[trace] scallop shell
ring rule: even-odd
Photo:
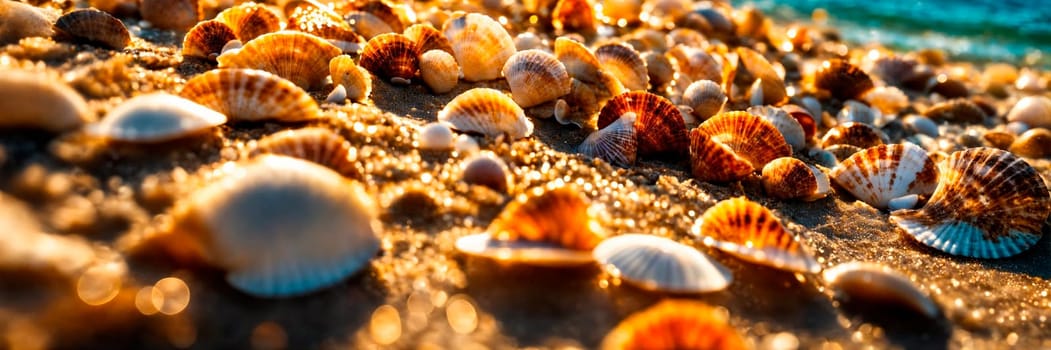
[[[222,11],[216,16],[215,20],[224,23],[232,29],[240,41],[247,42],[265,34],[275,32],[281,29],[281,22],[279,14],[267,7],[253,2],[246,2]]]
[[[811,112],[804,108],[793,104],[788,104],[781,107],[781,109],[785,111],[797,121],[803,129],[806,141],[813,139],[817,132],[817,122],[811,113]]]
[[[985,113],[979,106],[967,99],[955,99],[939,103],[931,107],[924,111],[923,115],[934,120],[941,120],[949,122],[979,124],[984,123],[986,117]]]
[[[367,1],[347,2],[336,3],[337,12],[346,13],[351,8],[371,15],[379,19],[390,27],[393,32],[400,33],[405,29],[404,24],[406,20],[402,18],[401,9],[391,5],[391,2],[380,0],[365,0]]]
[[[603,128],[617,120],[626,113],[631,112],[637,116],[634,125],[638,145],[637,149],[640,155],[672,154],[684,154],[687,150],[688,140],[686,134],[685,124],[681,114],[675,106],[665,98],[651,93],[640,91],[631,91],[616,96],[608,101],[600,112],[598,119],[598,127]]]
[[[596,131],[589,135],[578,147],[579,152],[589,157],[602,159],[607,162],[622,167],[629,167],[635,164],[637,149],[637,141],[634,123],[637,117],[634,112],[627,112],[604,128]]]
[[[589,34],[595,33],[597,23],[596,19],[594,2],[590,0],[558,0],[551,14],[552,20],[552,25],[556,31],[563,32],[569,32]]]
[[[455,58],[450,54],[441,50],[430,50],[422,54],[419,59],[420,75],[426,85],[436,94],[443,94],[452,90],[458,85],[460,72],[460,68],[457,64]]]
[[[927,294],[923,292],[909,279],[893,269],[876,263],[856,262],[851,262],[838,265],[823,272],[824,279],[830,289],[834,292],[837,299],[853,302],[865,303],[870,306],[889,306],[904,307],[917,313],[932,319],[937,318],[940,313],[939,307]]]
[[[139,13],[141,18],[151,23],[154,27],[162,29],[184,32],[196,24],[200,19],[198,11],[198,0],[139,0]]]
[[[264,71],[251,69],[218,69],[203,73],[189,80],[180,92],[181,96],[224,114],[232,121],[251,121],[274,120],[284,122],[297,122],[317,119],[321,112],[316,102],[305,91],[289,81]]]
[[[618,78],[624,87],[630,90],[637,90],[646,91],[649,86],[649,77],[646,65],[639,53],[629,46],[622,44],[607,44],[601,46],[595,50],[595,56],[598,60],[603,68]]]
[[[629,316],[606,335],[600,347],[603,350],[650,349],[703,349],[742,350],[752,348],[742,335],[730,324],[725,312],[698,301],[669,299]]]
[[[1007,115],[1007,121],[1012,122],[1021,122],[1031,127],[1036,127],[1051,128],[1051,98],[1043,96],[1027,96],[1019,100],[1012,108]]]
[[[454,127],[460,130],[481,133],[492,138],[506,133],[513,139],[518,139],[530,136],[533,131],[533,123],[526,118],[523,110],[509,97],[501,91],[487,88],[474,88],[459,95],[447,104],[438,114],[438,120],[451,123]]]
[[[236,36],[230,28],[222,22],[211,20],[200,22],[190,29],[190,31],[185,35],[181,52],[184,57],[195,57],[215,61],[216,57],[223,52],[223,49],[228,42],[232,40],[237,40]]]
[[[722,65],[710,54],[702,50],[681,45],[677,45],[670,49],[666,54],[677,68],[678,73],[691,81],[704,80],[709,80],[717,82],[722,82]]]
[[[0,7],[0,44],[14,44],[23,38],[34,37],[50,37],[54,34],[53,25],[56,19],[52,14],[26,3],[15,1],[1,1]]]
[[[799,151],[805,148],[807,139],[803,128],[798,121],[783,110],[779,108],[768,106],[754,106],[747,109],[749,113],[760,116],[770,122],[782,135],[787,143],[791,146],[794,151]]]
[[[265,155],[225,168],[223,176],[177,203],[172,214],[175,236],[182,245],[192,244],[197,247],[204,260],[227,271],[226,280],[237,289],[255,296],[272,298],[302,295],[329,287],[367,267],[367,262],[379,251],[381,226],[376,217],[376,207],[361,184],[344,178],[332,170],[313,163],[288,157]]]
[[[1044,128],[1035,128],[1027,131],[1018,137],[1010,146],[1010,151],[1022,157],[1035,158],[1044,158],[1051,157],[1051,131]]]
[[[342,85],[347,91],[347,97],[353,101],[362,102],[366,100],[371,93],[372,87],[372,78],[368,71],[354,63],[353,59],[349,56],[345,55],[340,55],[332,59],[329,63],[329,71],[334,85]]]
[[[843,107],[837,115],[837,121],[840,123],[856,122],[871,125],[875,125],[875,123],[881,116],[878,111],[871,108],[863,103],[853,100],[849,100],[845,102]]]
[[[53,132],[63,132],[79,128],[91,114],[86,102],[80,94],[60,80],[43,74],[37,74],[19,70],[0,70],[0,106],[0,128],[30,128],[47,130]]]
[[[852,122],[848,122],[839,125],[827,131],[821,141],[822,148],[826,148],[838,144],[847,144],[862,148],[868,148],[884,144],[887,140],[887,136],[877,129],[867,124]]]
[[[429,24],[414,24],[405,30],[404,35],[416,43],[418,52],[423,53],[432,50],[441,50],[451,55],[455,54],[448,39],[442,33],[433,26]]]
[[[246,43],[244,47],[235,53],[226,53],[218,57],[219,68],[248,68],[265,70],[289,80],[308,91],[322,88],[329,73],[328,64],[332,58],[341,54],[341,50],[335,46],[322,39],[310,34],[291,31],[283,31],[266,34]]]
[[[779,131],[769,122],[762,118],[746,112],[738,111],[718,114],[706,121],[690,132],[690,150],[692,174],[699,180],[723,182],[738,180],[760,169],[774,159],[791,155],[791,147],[787,144]]]
[[[291,157],[308,161],[322,165],[348,178],[360,178],[361,170],[355,161],[357,152],[345,138],[328,129],[317,127],[311,127],[302,129],[288,130],[266,136],[258,141],[254,150],[253,154],[272,154]]]
[[[821,67],[815,74],[814,80],[815,86],[819,89],[826,90],[833,96],[843,101],[860,97],[864,93],[872,89],[874,85],[870,77],[861,69],[845,61],[838,59],[831,59],[822,63]]]
[[[675,69],[670,61],[665,55],[654,52],[646,52],[641,55],[641,57],[645,62],[650,84],[655,87],[660,87],[672,81],[675,73]]]
[[[667,35],[667,39],[672,46],[678,45],[682,45],[695,48],[703,48],[709,45],[707,38],[701,33],[696,30],[689,28],[677,28],[670,31]]]
[[[604,240],[593,251],[594,258],[610,275],[646,290],[673,293],[701,293],[718,291],[726,288],[731,283],[733,278],[730,271],[713,259],[694,248],[663,237],[641,234],[626,234]]]
[[[91,135],[117,141],[136,143],[155,143],[169,141],[204,132],[226,122],[226,117],[222,114],[184,98],[164,93],[154,93],[134,97],[125,101],[112,110],[99,123],[87,125],[85,132]]]
[[[302,6],[294,6],[294,9],[289,13],[287,22],[286,29],[312,34],[321,38],[352,43],[358,43],[364,41],[362,37],[355,33],[349,25],[337,14],[328,9],[315,6],[304,5]]]
[[[573,40],[564,37],[560,37],[555,40],[554,47],[554,52],[557,59],[563,63],[569,75],[572,77],[582,81],[594,83],[601,81],[602,71],[602,66],[597,57],[582,44]]]
[[[693,229],[693,234],[701,239],[705,245],[713,247],[747,261],[793,272],[814,273],[820,271],[821,267],[814,257],[792,234],[785,230],[779,219],[765,207],[744,197],[738,197],[722,201],[707,210]]]
[[[70,12],[60,17],[54,25],[56,39],[66,38],[75,41],[81,41],[115,50],[121,50],[129,44],[131,39],[128,30],[120,20],[105,12],[94,9],[83,9]]]
[[[362,67],[379,76],[386,78],[399,78],[407,80],[414,77],[418,68],[418,55],[416,43],[402,34],[388,33],[376,36],[369,40],[362,51],[359,63]]]
[[[691,114],[703,121],[720,112],[728,100],[728,98],[718,83],[708,80],[700,80],[692,83],[687,87],[682,97],[684,105],[688,106],[692,109]]]
[[[924,195],[932,194],[938,184],[938,168],[935,162],[931,160],[923,149],[913,144],[906,144],[879,145],[854,154],[842,162],[831,171],[832,180],[859,199],[879,209],[886,209],[889,201],[895,198],[911,194]]]
[[[830,182],[828,176],[818,168],[807,164],[797,159],[789,157],[784,157],[773,160],[762,168],[762,180],[763,186],[767,193],[774,197],[784,199],[795,199],[814,200],[826,196],[830,191]]]
[[[345,14],[344,18],[346,22],[350,24],[354,31],[368,40],[382,34],[391,33],[397,33],[394,29],[382,19],[370,13],[362,11],[353,11]]]
[[[764,105],[773,105],[778,106],[788,102],[788,97],[784,81],[776,72],[771,64],[759,53],[751,49],[744,47],[738,47],[736,51],[744,68],[754,77],[759,88],[758,90],[754,90],[750,99]],[[755,91],[761,92],[762,99],[758,98]]]
[[[463,71],[464,79],[470,81],[479,81],[492,80],[498,78],[505,63],[516,51],[512,37],[501,25],[490,17],[482,14],[471,13],[452,17],[443,26],[442,31],[451,44],[457,61]]]
[[[910,58],[906,58],[898,56],[885,56],[877,59],[873,64],[872,73],[876,76],[880,78],[889,85],[900,86],[914,75],[915,70],[919,64],[916,60]]]
[[[511,182],[510,171],[506,163],[501,159],[489,153],[483,153],[474,156],[468,159],[464,160],[461,173],[461,178],[465,183],[484,186],[503,194],[506,194],[511,186]]]
[[[550,101],[569,93],[572,83],[564,65],[552,55],[540,50],[526,50],[515,53],[507,60],[502,70],[502,74],[506,77],[512,93],[512,99],[522,107],[530,107]]]

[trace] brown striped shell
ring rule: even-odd
[[[328,129],[319,127],[310,127],[301,129],[288,130],[266,136],[258,141],[252,152],[253,155],[264,154],[272,154],[286,156],[301,159],[322,165],[336,172],[345,177],[357,179],[361,177],[362,170],[357,162],[357,152],[345,138]]]
[[[353,101],[361,102],[367,99],[371,93],[372,87],[372,78],[368,71],[354,63],[353,59],[347,55],[341,55],[332,59],[329,63],[329,69],[333,84],[343,86],[347,92],[347,98]]]
[[[954,152],[946,162],[936,189],[925,206],[917,210],[902,210],[892,213],[891,221],[925,245],[951,254],[979,258],[1003,258],[1018,254],[1035,245],[1042,235],[1041,228],[1051,212],[1051,197],[1043,180],[1037,171],[1022,159],[1006,151],[981,147]]]
[[[329,74],[328,63],[332,58],[341,54],[341,50],[335,46],[322,39],[310,34],[291,31],[283,31],[266,34],[246,43],[244,47],[236,52],[223,54],[218,57],[219,68],[247,68],[265,70],[289,80],[308,91],[319,89],[324,86],[326,78]]]
[[[924,111],[923,115],[936,121],[945,121],[959,123],[979,124],[984,123],[986,116],[985,112],[977,105],[973,102],[964,98],[960,98],[938,103]]]
[[[654,349],[706,349],[739,350],[750,349],[749,344],[731,324],[725,314],[717,309],[699,301],[668,299],[646,309],[631,315],[622,321],[605,336],[600,347],[603,350]]]
[[[224,23],[232,29],[239,40],[243,42],[248,42],[256,38],[265,34],[275,32],[281,29],[281,20],[278,13],[263,5],[257,4],[253,2],[246,2],[222,11],[216,16],[215,20]]]
[[[438,120],[448,122],[457,129],[463,131],[477,132],[493,138],[506,134],[513,140],[530,136],[533,131],[533,123],[526,118],[523,110],[509,97],[501,91],[487,88],[474,88],[459,95],[447,104],[438,114]]]
[[[692,174],[699,180],[722,182],[738,180],[762,168],[773,159],[791,156],[791,147],[785,142],[784,138],[774,125],[760,117],[743,111],[721,113],[709,119],[690,132],[690,150]]]
[[[70,12],[60,17],[54,25],[55,37],[58,41],[62,39],[92,44],[115,50],[121,50],[130,44],[131,37],[127,29],[120,20],[105,12],[94,9],[83,9]]]
[[[556,31],[590,34],[595,32],[597,23],[593,0],[558,0],[551,14],[552,20],[552,25]]]
[[[780,221],[769,209],[744,197],[735,197],[718,203],[705,212],[693,229],[693,234],[702,239],[703,243],[747,261],[793,272],[814,273],[820,271],[821,267],[812,254],[789,232],[785,230]]]
[[[516,53],[509,58],[502,69],[502,73],[507,80],[514,100],[520,106],[524,108],[533,106],[554,100],[569,93],[572,83],[564,65],[551,54],[540,50],[524,50]]]
[[[615,44],[611,43],[598,47],[595,51],[595,56],[601,64],[602,68],[608,71],[620,80],[624,87],[630,90],[639,90],[644,91],[648,90],[649,84],[649,77],[645,61],[641,57],[638,52],[629,46],[624,44]]]
[[[922,148],[910,143],[879,145],[854,154],[843,161],[832,170],[830,176],[835,183],[866,203],[880,209],[886,209],[892,199],[912,194],[925,196],[933,192],[938,183],[938,167]]]
[[[198,6],[199,0],[139,0],[139,13],[141,18],[149,22],[155,27],[162,29],[184,32],[192,27],[201,19],[198,10]]]
[[[189,80],[180,92],[180,96],[191,100],[224,114],[232,121],[253,121],[272,120],[286,122],[297,122],[316,119],[320,116],[320,110],[316,102],[304,90],[287,80],[265,71],[250,69],[217,69],[203,73]]]
[[[816,88],[828,91],[831,95],[843,101],[857,98],[874,87],[872,80],[864,71],[850,63],[839,59],[831,59],[822,63],[821,68],[815,73],[814,82]]]
[[[225,45],[232,40],[237,40],[236,35],[228,26],[221,22],[212,20],[199,22],[185,35],[182,47],[182,55],[185,57],[193,57],[215,61],[216,57],[221,54]]]
[[[839,144],[847,144],[862,148],[868,148],[884,144],[887,140],[887,136],[881,131],[867,124],[854,122],[847,122],[836,126],[826,132],[821,141],[821,147],[824,148]]]
[[[1013,153],[1022,157],[1035,158],[1046,158],[1051,157],[1051,131],[1044,128],[1032,128],[1021,135],[1010,145],[1009,150]]]
[[[814,200],[826,196],[830,191],[830,184],[828,176],[818,168],[791,157],[784,157],[773,160],[762,168],[762,180],[763,186],[767,193],[776,198]]]
[[[637,149],[637,138],[634,124],[637,117],[634,112],[627,112],[604,128],[593,132],[577,147],[578,151],[586,156],[602,159],[611,164],[622,167],[629,167],[635,164]]]
[[[76,90],[54,77],[25,71],[0,69],[0,105],[0,129],[27,128],[41,129],[57,133],[77,129],[87,121],[91,114],[86,101]]]
[[[302,5],[300,6],[294,6],[293,10],[288,14],[287,25],[284,29],[305,32],[326,39],[340,41],[350,43],[358,43],[364,41],[358,34],[354,33],[352,29],[341,17],[330,10],[321,8],[314,6]]]
[[[736,51],[741,61],[743,67],[756,79],[754,85],[758,85],[758,89],[751,89],[750,92],[749,100],[753,101],[752,105],[773,105],[778,106],[787,102],[788,98],[784,81],[776,72],[771,64],[759,53],[746,47],[738,47]]]
[[[603,128],[619,119],[626,113],[635,113],[636,117],[634,126],[638,143],[637,147],[639,155],[644,156],[662,154],[684,154],[687,150],[688,141],[684,121],[680,112],[672,103],[665,98],[648,92],[640,91],[631,91],[616,96],[609,100],[599,113],[597,128]]]
[[[484,81],[499,78],[501,70],[506,62],[516,51],[513,39],[507,31],[497,21],[486,15],[475,13],[453,16],[443,24],[442,31],[451,44],[455,57],[463,72],[464,79],[468,81]]]
[[[418,52],[422,54],[430,50],[440,50],[446,52],[451,55],[455,54],[448,39],[440,31],[430,24],[422,23],[413,25],[405,29],[404,35],[416,43]]]
[[[443,94],[453,90],[459,83],[460,68],[452,55],[442,50],[430,50],[422,54],[419,59],[420,73],[421,78],[431,91],[437,94]]]
[[[364,68],[381,77],[391,79],[398,78],[408,80],[414,77],[418,68],[418,55],[416,43],[402,34],[388,33],[371,38],[363,49],[359,63]]]

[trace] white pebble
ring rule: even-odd
[[[472,154],[478,152],[480,148],[477,142],[471,137],[465,134],[460,134],[456,139],[454,145],[454,150],[459,153],[463,155]]]
[[[932,137],[937,137],[940,135],[937,124],[929,118],[917,115],[910,115],[905,120],[905,124],[915,131],[922,134]]]
[[[456,140],[456,136],[447,124],[440,122],[432,122],[422,127],[419,132],[419,148],[425,150],[447,150],[452,149]]]

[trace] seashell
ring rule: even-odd
[[[450,43],[443,33],[430,24],[414,24],[405,30],[404,35],[417,44],[417,52],[424,53],[431,50],[441,50],[451,55],[455,55]]]
[[[660,96],[645,91],[633,91],[620,94],[609,100],[601,109],[598,119],[598,128],[603,128],[619,119],[626,113],[631,112],[636,114],[634,125],[637,141],[637,150],[639,154],[644,156],[660,154],[684,154],[687,150],[688,140],[686,134],[685,124],[681,114],[671,102]]]
[[[480,148],[478,143],[475,139],[468,135],[464,134],[459,134],[461,135],[456,136],[453,147],[454,151],[460,154],[470,154],[477,153]]]
[[[855,100],[847,100],[843,107],[837,115],[837,122],[842,123],[855,122],[870,125],[875,125],[875,123],[881,116],[878,110],[875,110],[864,104]]]
[[[360,178],[362,172],[356,162],[357,152],[346,139],[331,130],[319,127],[311,127],[302,129],[288,130],[266,136],[258,141],[252,154],[272,154],[291,157],[308,161],[324,166],[348,178]]]
[[[691,114],[700,119],[705,120],[718,113],[722,110],[728,98],[718,83],[708,80],[700,80],[692,83],[687,87],[682,97],[683,103],[692,109]]]
[[[780,108],[794,118],[800,125],[804,132],[805,139],[809,140],[813,139],[817,132],[817,122],[811,113],[811,112],[804,108],[793,104],[786,104]]]
[[[605,22],[622,27],[632,24],[636,24],[639,20],[639,15],[641,11],[642,0],[606,0],[602,2],[602,15]]]
[[[90,135],[117,141],[133,143],[156,143],[169,141],[201,133],[226,122],[227,118],[222,114],[184,98],[164,93],[151,93],[153,94],[140,95],[127,100],[112,110],[99,123],[87,125],[84,131]]]
[[[797,159],[789,157],[784,157],[773,160],[762,168],[762,180],[763,186],[767,193],[774,197],[782,199],[795,199],[814,200],[825,197],[831,190],[828,176],[818,168],[807,164]]]
[[[1015,135],[1007,131],[987,131],[982,136],[982,141],[986,144],[999,149],[1007,150],[1014,142],[1016,138]]]
[[[884,144],[887,140],[887,136],[877,129],[867,124],[852,122],[848,122],[836,126],[826,132],[821,141],[821,147],[826,148],[838,144],[847,144],[862,148],[868,148]]]
[[[723,290],[731,283],[733,278],[730,271],[713,259],[694,248],[663,237],[641,234],[625,234],[604,240],[593,251],[594,259],[613,277],[650,291],[674,293],[703,293]]]
[[[354,32],[369,40],[379,35],[389,33],[396,33],[395,29],[382,19],[370,13],[362,11],[353,11],[348,13],[344,17],[345,21],[351,26]]]
[[[896,86],[901,86],[913,76],[915,71],[919,64],[916,60],[899,56],[884,56],[879,58],[873,63],[872,74],[880,78],[889,85]]]
[[[769,25],[763,22],[767,22],[761,11],[751,6],[746,6],[734,11],[732,18],[737,37],[747,37],[760,38],[764,37]]]
[[[1031,69],[1023,69],[1020,73],[1014,84],[1016,89],[1024,92],[1035,93],[1039,93],[1043,92],[1045,88],[1043,83],[1041,81],[1039,74]]]
[[[696,128],[690,131],[690,142],[691,170],[694,177],[702,181],[728,182],[740,179],[760,169],[775,158],[791,156],[791,149],[775,126],[762,118],[742,111],[720,113],[706,121]]]
[[[450,54],[441,50],[430,50],[422,54],[419,59],[420,75],[426,85],[436,94],[443,94],[453,90],[459,82],[460,68],[457,64],[455,58]]]
[[[539,49],[546,50],[548,49],[546,41],[542,39],[532,32],[522,32],[515,36],[514,40],[515,44],[516,50],[521,51],[532,49]]]
[[[515,53],[506,62],[501,73],[506,77],[512,93],[513,100],[521,107],[530,107],[550,101],[570,93],[572,82],[564,65],[552,55],[540,50],[528,50]]]
[[[1006,116],[1008,122],[1020,122],[1024,123],[1030,127],[1036,127],[1051,128],[1051,98],[1043,96],[1026,96],[1019,100],[1012,108]]]
[[[381,226],[376,217],[376,207],[360,183],[344,178],[332,170],[310,162],[282,156],[265,155],[224,168],[223,176],[177,203],[172,213],[173,223],[172,238],[179,249],[194,249],[206,262],[226,270],[226,280],[237,289],[254,296],[272,298],[298,296],[329,287],[367,267],[367,262],[379,251]]]
[[[19,42],[22,38],[37,37],[50,37],[54,34],[53,25],[56,20],[56,15],[26,3],[15,1],[0,1],[0,44],[14,44]]]
[[[595,5],[593,1],[589,0],[558,0],[551,14],[552,24],[556,31],[561,32],[569,32],[589,34],[595,33],[597,23],[594,9]]]
[[[740,350],[749,349],[751,346],[729,322],[728,316],[725,312],[699,301],[668,299],[660,302],[642,311],[634,313],[620,323],[605,336],[600,347],[603,350],[651,349],[707,349]]]
[[[670,31],[667,36],[667,39],[672,46],[678,45],[682,45],[695,48],[703,48],[707,46],[708,42],[706,37],[698,31],[688,28],[677,28]]]
[[[363,50],[359,62],[360,66],[379,76],[392,79],[397,78],[408,80],[414,77],[418,68],[418,58],[420,54],[417,50],[416,43],[402,34],[386,33],[374,37],[368,41]]]
[[[831,152],[827,150],[816,147],[811,147],[806,150],[807,156],[814,160],[815,164],[820,165],[827,168],[835,167],[839,161],[836,155]],[[842,146],[855,147],[847,145],[836,145],[832,147]],[[858,149],[859,151],[862,149]]]
[[[889,200],[910,194],[927,195],[933,192],[938,183],[938,168],[935,162],[928,157],[927,152],[918,146],[908,143],[903,144],[881,145],[866,149],[851,156],[834,168],[830,174],[833,181],[861,200],[879,209],[887,209]]]
[[[489,153],[484,153],[472,157],[464,161],[461,173],[461,178],[465,183],[484,186],[494,190],[500,193],[506,194],[511,186],[510,170],[505,162],[496,156]]]
[[[299,87],[289,81],[264,71],[251,69],[219,69],[205,72],[189,80],[180,92],[180,96],[224,114],[232,121],[251,121],[273,120],[284,122],[297,122],[317,119],[321,112],[315,100]]]
[[[523,110],[509,97],[501,91],[487,88],[474,88],[459,95],[447,104],[438,114],[438,120],[448,122],[458,130],[476,132],[494,138],[503,134],[507,134],[513,139],[518,139],[530,136],[533,131],[533,123],[526,118]]]
[[[486,233],[463,237],[457,240],[455,248],[466,254],[498,260],[545,266],[568,266],[592,264],[594,260],[591,253],[604,237],[596,218],[596,214],[588,199],[573,187],[556,182],[532,189],[516,197],[490,224]]]
[[[634,124],[638,116],[633,112],[626,112],[619,118],[605,127],[590,134],[578,147],[578,151],[588,157],[599,158],[611,164],[626,168],[635,164],[637,150],[637,139]]]
[[[985,121],[986,116],[984,111],[974,103],[967,99],[955,99],[944,102],[938,103],[924,111],[923,115],[934,120],[939,120],[957,123],[965,123],[980,124]]]
[[[904,120],[905,125],[915,132],[932,137],[938,137],[939,135],[938,125],[931,119],[923,116],[915,115],[909,115]]]
[[[347,92],[346,88],[342,85],[336,85],[333,89],[327,96],[324,102],[327,103],[339,104],[343,104],[347,99]]]
[[[948,78],[946,75],[942,74],[932,78],[928,84],[929,85],[928,92],[933,94],[937,94],[943,97],[952,99],[961,98],[965,98],[969,96],[970,92],[968,88],[964,83],[957,80]]]
[[[333,84],[343,86],[347,91],[347,98],[353,101],[362,102],[366,100],[371,93],[372,87],[372,81],[371,76],[368,71],[354,63],[353,59],[347,55],[339,55],[329,61],[329,70]]]
[[[322,39],[310,34],[290,31],[279,32],[266,34],[246,43],[244,47],[235,53],[229,53],[218,56],[219,68],[247,68],[264,70],[282,77],[309,91],[322,88],[329,73],[328,64],[332,58],[341,54],[341,50],[335,46]]]
[[[492,80],[498,78],[505,63],[516,51],[513,40],[506,30],[497,22],[490,17],[482,14],[472,13],[464,15],[458,15],[451,18],[443,25],[442,31],[452,46],[456,59],[463,71],[464,79],[470,81],[479,81]]]
[[[642,12],[639,17],[651,27],[668,29],[673,28],[675,23],[679,21],[689,13],[688,9],[691,7],[691,2],[687,0],[651,0],[649,1],[644,1],[642,5]]]
[[[583,44],[564,37],[560,37],[555,40],[554,51],[556,57],[565,67],[569,75],[574,78],[587,82],[599,82],[601,79],[602,66],[597,57],[589,50]]]
[[[222,22],[232,29],[237,37],[241,42],[246,43],[262,35],[280,30],[282,25],[279,14],[267,7],[253,2],[246,2],[222,11],[215,18],[216,21]]]
[[[368,1],[348,2],[342,4],[343,8],[339,8],[340,4],[336,5],[340,13],[346,13],[348,8],[353,8],[357,10],[371,15],[378,18],[389,26],[393,32],[400,33],[404,31],[404,20],[399,12],[400,10],[386,1],[376,0],[366,0]]]
[[[419,148],[425,150],[444,151],[453,149],[456,137],[452,130],[446,123],[437,122],[433,122],[427,124],[420,128],[418,139],[419,144]]]
[[[780,132],[787,143],[791,146],[793,150],[801,150],[805,148],[806,142],[805,132],[799,122],[782,109],[769,106],[754,106],[747,109],[749,113],[762,117],[771,123]]]
[[[694,235],[702,239],[703,243],[744,260],[792,272],[813,273],[820,271],[821,267],[814,257],[792,234],[785,230],[777,217],[765,207],[744,197],[735,197],[718,203],[706,211],[692,229]]]
[[[192,27],[201,19],[198,12],[198,0],[139,0],[139,12],[142,19],[151,23],[154,27],[162,29],[184,32]]]
[[[677,45],[670,49],[666,54],[675,65],[679,74],[682,75],[691,81],[704,80],[709,80],[717,82],[722,82],[722,66],[709,54],[702,50],[681,45]]]
[[[191,28],[189,32],[185,35],[182,47],[182,55],[185,57],[195,57],[214,61],[223,50],[227,43],[233,40],[237,40],[235,33],[227,25],[222,22],[211,20],[200,22]]]
[[[1051,131],[1044,128],[1034,128],[1025,132],[1012,143],[1009,149],[1015,154],[1023,157],[1034,158],[1044,158],[1051,157]]]
[[[908,278],[893,269],[876,263],[858,262],[848,262],[828,269],[823,272],[823,276],[828,286],[834,293],[836,298],[842,300],[850,302],[863,303],[868,306],[875,306],[877,310],[885,310],[880,306],[902,307],[932,319],[937,318],[940,313],[939,307],[927,294],[923,292]]]
[[[648,89],[649,79],[647,68],[639,53],[629,46],[622,44],[606,44],[596,49],[595,56],[601,64],[602,68],[608,71],[616,77],[622,83],[624,87],[630,90],[640,90],[645,91]]]
[[[736,51],[744,67],[756,80],[762,94],[762,100],[755,99],[755,101],[761,101],[760,105],[773,105],[778,106],[788,102],[788,97],[783,79],[777,73],[769,62],[759,53],[751,49],[744,47],[738,47]]]
[[[851,156],[866,149],[848,144],[834,144],[824,149],[831,153],[837,160],[841,162],[845,160]]]
[[[847,100],[857,98],[873,88],[874,85],[870,77],[862,70],[852,64],[839,59],[831,59],[822,63],[821,67],[815,74],[814,81],[816,88],[828,91],[833,96],[840,100]]]
[[[1042,235],[1041,228],[1051,211],[1051,198],[1041,176],[1026,162],[1009,152],[983,147],[954,152],[944,164],[938,186],[925,206],[917,210],[900,210],[891,214],[890,220],[923,244],[950,254],[978,258],[1004,258],[1018,254],[1035,245]]]
[[[645,52],[640,56],[645,62],[650,84],[655,87],[660,87],[667,83],[672,81],[675,73],[675,68],[673,67],[671,62],[665,55],[653,52]]]
[[[667,35],[663,32],[655,29],[645,28],[640,28],[632,32],[629,40],[634,48],[639,51],[651,51],[657,53],[665,53],[669,46]]]
[[[55,38],[81,42],[116,50],[121,50],[130,44],[131,38],[127,29],[120,20],[105,12],[94,9],[82,9],[70,12],[60,17],[54,25]]]
[[[350,26],[339,15],[332,11],[325,8],[309,5],[302,5],[298,6],[293,6],[293,10],[289,13],[287,22],[286,29],[312,34],[321,38],[350,43],[358,43],[364,41],[362,37],[355,33]],[[290,2],[289,4],[297,3],[304,4],[307,2],[299,2]]]
[[[46,75],[17,70],[0,70],[0,106],[0,128],[8,129],[15,128],[24,128],[41,129],[58,133],[76,129],[83,125],[91,113],[84,98],[72,88],[59,80]]]

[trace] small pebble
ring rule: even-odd
[[[465,134],[460,134],[456,139],[454,145],[454,150],[459,153],[464,155],[476,153],[481,149],[477,142],[471,137]]]
[[[452,149],[456,140],[456,136],[446,123],[439,122],[433,122],[421,127],[419,134],[419,148],[425,150],[438,150],[442,151]]]
[[[325,101],[327,103],[342,104],[346,101],[347,97],[347,92],[346,88],[342,85],[336,85],[332,92],[328,95]]]

